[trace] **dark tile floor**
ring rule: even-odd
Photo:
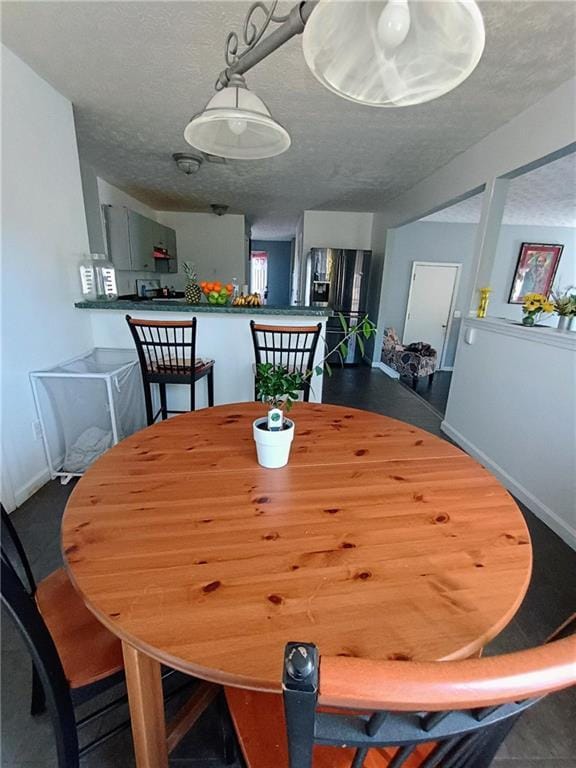
[[[487,654],[506,652],[538,644],[576,608],[576,554],[527,510],[523,509],[531,533],[534,552],[534,571],[529,591],[523,604],[513,621],[487,648]],[[30,668],[27,654],[9,621],[2,617],[2,768],[53,768],[55,764],[50,724],[46,716],[33,719],[29,716]],[[576,768],[576,696],[572,690],[549,698],[532,710],[520,721],[503,746],[494,764],[495,768]],[[378,370],[360,368],[339,370],[325,382],[324,401],[363,408],[404,420],[438,435],[441,419],[429,404]],[[72,485],[64,487],[54,481],[48,484],[13,514],[12,519],[30,556],[36,576],[41,579],[60,563],[59,536],[60,519]],[[171,768],[223,768],[219,740],[216,736],[215,715],[209,711],[181,744],[171,758]],[[82,763],[82,768],[133,768],[134,764],[130,735],[128,731],[91,754]]]
[[[417,396],[424,400],[437,411],[439,415],[444,416],[446,409],[452,376],[452,371],[436,371],[431,386],[428,381],[428,377],[424,377],[418,381],[416,390],[413,389],[411,380],[407,378],[401,377],[400,382],[403,386],[408,387]]]

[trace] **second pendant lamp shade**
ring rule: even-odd
[[[274,120],[264,102],[255,94],[247,89],[242,78],[236,76],[228,86],[215,94],[202,112],[192,118],[184,132],[184,137],[189,144],[206,153],[232,159],[248,160],[268,158],[280,154],[289,148],[291,141],[288,132]]]
[[[478,63],[484,49],[485,33],[481,14],[474,0],[320,0],[307,22],[303,35],[303,49],[306,62],[314,75],[324,86],[341,96],[359,103],[383,107],[407,106],[432,100],[453,89],[469,76]]]

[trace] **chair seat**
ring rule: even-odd
[[[86,607],[70,581],[65,569],[58,569],[37,585],[36,600],[40,612],[54,641],[67,679],[71,688],[77,688],[91,684],[123,669],[123,659],[120,641],[100,623]]]
[[[193,373],[197,375],[208,371],[214,364],[214,360],[203,360],[197,357],[193,370],[189,360],[179,361],[170,361],[166,364],[158,363],[154,363],[150,364],[150,370],[157,373],[162,374],[178,376],[178,375],[189,376]]]
[[[265,693],[227,687],[225,691],[228,705],[242,750],[248,768],[288,768],[289,763],[283,702],[281,694]],[[314,746],[313,768],[350,768],[354,755],[355,749],[334,747]],[[370,749],[362,768],[387,768],[396,752],[396,748]],[[434,747],[434,742],[417,747],[408,760],[402,764],[404,768],[418,768]]]

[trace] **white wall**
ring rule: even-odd
[[[168,212],[157,212],[158,221],[176,230],[179,271],[178,275],[168,276],[167,280],[178,288],[183,289],[185,281],[181,266],[184,261],[190,261],[196,265],[200,280],[212,280],[217,279],[227,282],[236,277],[240,284],[247,282],[245,244],[245,217],[241,215],[227,214],[220,217],[210,213]]]
[[[156,211],[145,204],[141,202],[119,189],[103,179],[99,177],[97,179],[100,205],[110,205],[125,206],[151,219],[158,221],[159,219]]]
[[[564,249],[557,270],[554,286],[564,288],[576,285],[576,229],[571,227],[555,227],[504,225],[500,232],[490,284],[493,290],[490,301],[488,315],[496,317],[502,317],[519,321],[522,317],[521,305],[507,303],[521,245],[524,242],[555,244],[564,244]],[[556,326],[558,319],[556,315],[543,318],[540,323]]]
[[[375,215],[382,216],[386,227],[395,227],[413,221],[442,208],[474,190],[478,191],[488,179],[505,175],[558,151],[576,141],[576,78],[567,82],[496,130],[403,194],[388,203],[384,212]]]
[[[373,214],[364,212],[320,211],[310,211],[304,211],[302,222],[302,255],[300,261],[300,303],[308,305],[309,301],[307,293],[307,272],[309,268],[309,262],[308,255],[311,248],[318,247],[349,249],[372,249],[372,242]],[[297,248],[299,243],[300,233],[298,228],[296,235]]]
[[[89,250],[72,105],[10,51],[2,45],[3,123],[2,148],[2,341],[2,462],[10,477],[16,503],[20,504],[49,478],[41,441],[34,440],[32,424],[37,418],[28,377],[29,371],[52,365],[92,348],[90,319],[72,306],[79,297],[78,261]],[[10,489],[2,488],[2,498],[10,499]]]
[[[303,249],[305,256],[312,247],[352,248],[357,249],[372,249],[372,232],[373,214],[364,212],[316,211],[305,211],[303,222]]]
[[[476,193],[493,184],[498,177],[512,175],[519,169],[527,170],[542,163],[542,159],[564,154],[576,141],[576,79],[572,79],[492,133],[415,186],[388,203],[385,210],[374,213],[374,230],[382,241],[387,232],[387,252],[394,239],[395,228],[417,220],[452,203]],[[473,274],[469,287],[471,299],[465,302],[469,308],[477,304],[477,293],[473,290],[486,235],[479,227],[476,238],[474,261],[471,270]],[[384,310],[381,298],[383,287],[389,279],[387,258],[384,264],[378,298],[381,314]],[[375,360],[379,359],[382,331],[380,320],[375,346]]]
[[[463,303],[471,276],[471,268],[477,224],[470,224],[435,222],[416,222],[394,230],[393,242],[386,252],[388,262],[386,277],[381,296],[382,311],[380,321],[382,327],[394,327],[401,338],[403,333],[409,292],[413,261],[443,262],[458,263],[462,265],[458,290],[454,307],[455,311],[466,313],[467,309]],[[453,319],[445,357],[445,366],[453,365],[460,323],[459,319]]]
[[[442,427],[454,440],[489,469],[523,502],[571,545],[576,548],[576,369],[574,363],[576,352],[576,334],[549,329],[530,329],[488,318],[484,320],[465,320],[465,332],[473,328],[474,338],[459,345],[446,414]]]

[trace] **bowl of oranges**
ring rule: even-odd
[[[213,282],[208,282],[204,281],[200,283],[200,287],[207,299],[208,303],[215,305],[226,305],[229,301],[233,292],[233,284],[223,284],[219,281]]]

